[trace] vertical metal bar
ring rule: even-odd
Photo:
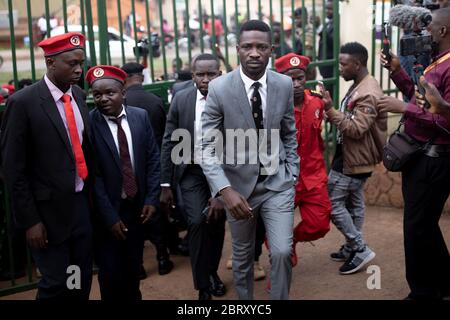
[[[30,0],[27,0],[26,4],[27,6],[28,29],[29,43],[30,56],[31,70],[31,77],[33,82],[35,82],[36,78],[35,66],[34,51],[34,46],[33,35],[32,24],[33,26],[32,18],[31,5]]]
[[[316,5],[315,0],[312,0],[312,14],[314,19],[313,22],[313,60],[317,60],[316,41],[317,33],[317,29],[315,24],[316,18]],[[324,29],[325,27],[325,21],[326,17],[324,16],[322,20],[322,25]]]
[[[301,39],[303,46],[303,50],[302,54],[306,56],[306,32],[305,27],[307,24],[305,1],[306,0],[302,0],[302,10],[301,14],[302,20],[302,39]]]
[[[173,5],[173,11],[174,31],[174,36],[175,50],[177,69],[177,71],[178,73],[181,68],[182,67],[179,62],[179,56],[178,37],[179,39],[178,30],[177,16],[176,5],[176,0],[174,0],[172,1]]]
[[[239,11],[238,0],[235,0],[235,4],[234,2],[235,8],[235,34],[237,43],[235,44],[239,44],[239,40],[240,36],[239,37],[240,32],[239,17]],[[236,55],[236,65],[239,65],[240,61],[239,60],[239,55]],[[272,0],[270,0],[271,3]]]
[[[86,17],[88,30],[89,46],[91,65],[92,66],[93,66],[97,65],[97,61],[95,45],[95,37],[93,29],[93,25],[92,10],[91,6],[90,1],[85,1]]]
[[[273,36],[273,24],[274,20],[273,11],[273,5],[272,0],[270,0],[269,3],[270,21],[270,26]],[[272,58],[271,61],[271,68],[274,69],[274,65],[275,59]]]
[[[163,61],[164,75],[164,79],[167,80],[167,63],[166,59],[165,42],[165,36],[163,28],[163,23],[162,4],[162,0],[158,0],[159,12],[160,27],[160,31],[162,36],[162,47]]]
[[[138,41],[137,34],[137,26],[136,15],[135,4],[135,0],[132,0],[131,3],[132,7],[133,23],[134,37],[135,43],[136,48],[137,46]],[[135,56],[136,58],[136,62],[140,63],[139,62],[139,55],[137,50],[136,49]]]
[[[292,0],[291,3],[291,29],[292,47],[292,51],[295,52],[296,52],[296,48],[295,27],[296,29],[295,20],[295,0]]]
[[[66,33],[68,32],[67,21],[67,0],[63,0],[62,4],[63,8],[63,15],[64,29]]]
[[[82,32],[83,35],[86,35],[85,24],[86,24],[85,20],[85,13],[84,0],[80,0],[80,17]],[[87,75],[86,74],[88,68],[88,64],[89,64],[86,58],[87,58],[87,50],[85,50],[85,58],[86,60],[83,66],[83,75]],[[87,91],[89,87],[89,86],[86,80],[84,78],[84,82],[83,86],[85,91]]]
[[[154,67],[153,56],[154,56],[152,43],[151,42],[152,37],[151,36],[150,24],[149,7],[149,0],[146,0],[146,11],[147,27],[147,31],[149,43],[149,54],[150,68],[152,84],[154,81]]]
[[[225,60],[227,65],[229,65],[229,59],[228,40],[228,32],[227,17],[226,4],[226,0],[223,0],[223,8],[224,26],[224,34],[225,56]]]
[[[108,37],[107,21],[106,12],[106,0],[97,0],[98,27],[99,43],[100,63],[104,65],[108,64],[108,50],[109,46]]]
[[[125,56],[124,42],[123,35],[123,24],[121,8],[121,0],[117,0],[118,17],[119,23],[119,29],[121,44],[122,66],[123,65],[124,65],[126,61]]]
[[[372,9],[372,47],[371,54],[373,58],[375,56],[376,32],[376,26],[375,28],[376,20],[376,5],[377,1],[375,0],[373,0]],[[375,63],[372,63],[375,61],[372,61],[371,71],[371,75],[374,76],[375,76]]]
[[[249,0],[246,1],[247,13],[247,20],[250,20],[251,18],[250,5],[249,1],[250,2]]]
[[[325,57],[320,57],[320,59],[326,60],[327,46],[328,35],[327,28],[324,28],[322,31],[323,42],[322,43],[322,53],[325,54]],[[322,16],[324,20],[326,16],[326,4],[327,0],[322,0]],[[335,15],[333,12],[333,22],[334,20]]]
[[[211,46],[211,48],[210,48],[214,55],[216,55],[214,48],[217,42],[217,40],[215,30],[215,23],[214,8],[214,4],[213,0],[210,1],[211,11],[211,36],[212,42],[210,42]]]
[[[8,0],[9,20],[10,36],[11,48],[12,56],[13,72],[14,84],[17,89],[18,86],[18,82],[17,63],[16,54],[15,37],[14,30],[13,11],[13,7],[12,0]]]
[[[382,65],[380,63],[379,73],[380,71],[380,78],[379,83],[382,90],[383,90],[383,85],[384,81],[383,77],[384,73],[384,69]],[[382,23],[383,25],[385,18],[385,0],[383,0],[382,3],[381,24]],[[376,64],[375,63],[376,58],[375,55],[372,55],[372,64]],[[381,44],[383,40],[381,38]],[[372,26],[375,27],[375,26],[376,25]]]
[[[335,60],[334,65],[333,77],[335,78],[335,83],[333,87],[334,88],[333,101],[338,101],[339,97],[339,89],[340,85],[338,72],[339,66],[339,61],[340,39],[340,23],[339,4],[339,0],[334,0],[333,5],[333,25],[334,23],[333,32],[334,35],[333,40],[333,55]]]
[[[284,24],[284,7],[283,0],[280,0],[280,13],[281,33],[280,37],[281,51],[281,55],[284,55],[286,51],[285,51],[286,49],[284,45],[285,43]]]
[[[259,20],[262,20],[263,16],[262,18],[262,7],[261,0],[258,0],[258,16]]]
[[[204,48],[203,31],[203,14],[202,9],[201,0],[198,0],[198,10],[200,26],[200,45],[201,53],[204,53]]]
[[[45,8],[46,22],[46,26],[47,30],[46,31],[47,37],[50,37],[51,26],[50,25],[50,19],[49,4],[49,0],[45,0]]]
[[[189,5],[189,0],[185,0],[186,18],[186,23],[188,42],[188,58],[189,64],[192,59],[192,52],[191,35],[191,31],[189,21],[190,23]]]

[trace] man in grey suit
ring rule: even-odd
[[[294,201],[294,187],[299,171],[299,161],[296,151],[297,146],[293,104],[293,86],[290,78],[266,69],[272,51],[270,27],[261,21],[251,20],[242,25],[237,50],[241,63],[240,68],[210,82],[206,106],[202,116],[202,137],[203,157],[201,165],[204,173],[208,180],[213,196],[221,196],[225,204],[232,237],[234,282],[240,299],[253,299],[253,263],[256,221],[257,215],[261,215],[265,225],[270,253],[271,267],[271,299],[288,299],[292,272],[291,260]],[[222,150],[216,149],[216,143],[222,139],[225,143]],[[248,140],[242,143],[235,148],[235,141],[243,137]],[[218,161],[217,156],[223,152],[225,163]],[[264,152],[265,147],[272,152]]]

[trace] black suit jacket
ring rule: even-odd
[[[120,208],[123,182],[122,173],[122,166],[119,154],[110,129],[105,119],[97,108],[90,112],[92,133],[93,145],[97,155],[99,169],[95,185],[96,202],[99,215],[105,227],[110,227],[120,220]],[[159,200],[160,188],[159,184],[160,170],[160,157],[159,148],[156,143],[148,117],[146,112],[140,108],[126,107],[127,119],[130,129],[133,143],[134,165],[134,170],[138,188],[138,194],[136,199],[140,207],[147,205],[159,206]]]
[[[152,93],[145,91],[142,85],[135,85],[129,87],[126,92],[126,103],[128,106],[132,106],[144,109],[147,111],[148,115],[153,131],[155,137],[159,148],[161,147],[162,140],[165,128],[166,116],[163,106],[163,102],[161,98]]]
[[[197,93],[197,89],[193,86],[179,92],[172,101],[168,114],[161,152],[161,183],[169,183],[173,185],[177,183],[182,176],[187,165],[186,162],[175,166],[171,158],[172,149],[180,142],[171,140],[172,134],[176,129],[185,129],[189,132],[191,139],[191,149],[192,155],[194,150],[194,134],[195,112]],[[192,159],[191,154],[188,159]]]
[[[26,229],[42,221],[46,228],[49,242],[58,244],[68,238],[75,219],[74,204],[76,166],[70,141],[62,119],[51,94],[43,78],[42,80],[15,93],[8,99],[7,106],[0,133],[1,152],[6,184],[9,192],[12,208],[17,226]],[[87,106],[83,98],[83,91],[78,87],[72,85],[72,93],[81,113],[84,123],[83,142],[82,146],[89,173],[88,178],[85,182],[85,189],[90,190],[95,174],[95,164],[89,134],[89,118]]]
[[[177,93],[185,89],[189,88],[194,87],[194,81],[192,80],[188,80],[186,81],[178,82],[173,85],[172,88],[172,99],[174,98]]]

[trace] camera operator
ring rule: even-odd
[[[393,54],[390,62],[381,54],[381,63],[391,71],[391,78],[404,95],[411,99],[409,105],[392,97],[383,97],[379,102],[379,108],[392,112],[404,113],[405,119],[405,132],[413,138],[424,145],[424,151],[408,161],[402,172],[402,187],[404,202],[404,236],[406,276],[411,292],[406,299],[440,299],[450,295],[450,256],[439,226],[439,220],[445,203],[450,193],[450,123],[445,117],[433,113],[417,105],[415,95],[415,88],[414,84],[401,67],[398,58]],[[431,34],[433,50],[432,54],[433,62],[425,71],[424,79],[435,87],[443,99],[448,103],[450,99],[450,8],[438,9],[432,13],[432,21],[427,28]]]

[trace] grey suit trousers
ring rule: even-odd
[[[263,182],[257,184],[248,201],[253,210],[254,218],[246,220],[236,220],[227,210],[227,218],[229,223],[232,239],[233,272],[235,285],[239,298],[243,300],[253,300],[253,278],[254,250],[257,216],[261,215],[263,221],[266,229],[266,233],[269,246],[271,267],[270,280],[271,278],[271,288],[270,297],[274,300],[285,300],[289,298],[289,293],[292,274],[292,266],[290,257],[292,252],[294,215],[294,201],[295,191],[293,187],[281,192],[270,191],[265,188]]]

